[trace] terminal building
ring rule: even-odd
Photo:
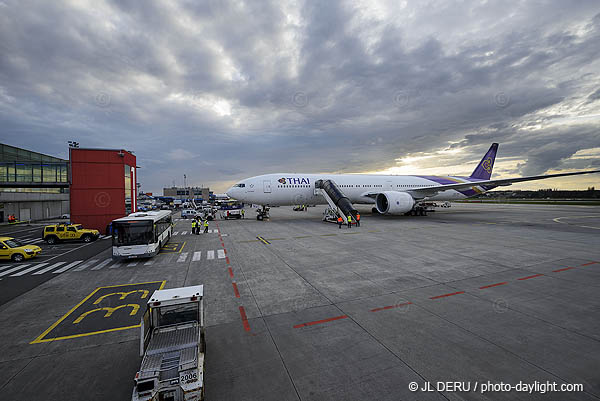
[[[136,181],[137,173],[136,156],[132,153],[122,149],[96,149],[70,148],[70,166],[71,170],[70,191],[71,221],[82,224],[87,228],[94,228],[104,233],[109,223],[113,220],[137,211],[137,188]]]
[[[104,232],[111,221],[137,211],[137,189],[136,180],[137,174],[136,155],[123,149],[97,149],[69,148],[69,160],[66,160],[0,143],[0,222],[6,222],[10,214],[20,221],[31,221],[65,217],[74,223],[82,224],[87,228],[94,228]]]
[[[25,221],[46,219],[60,217],[65,214],[69,213],[69,161],[63,159],[19,148],[5,144],[0,144],[0,222],[6,222],[9,215],[14,215],[17,220]]]
[[[171,187],[169,188],[163,188],[163,197],[169,197],[175,199],[185,200],[192,199],[200,199],[204,201],[209,201],[212,194],[208,187],[189,187],[185,188],[179,187]]]

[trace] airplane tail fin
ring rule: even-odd
[[[487,152],[471,175],[470,178],[489,180],[491,177],[493,167],[498,147],[498,143],[493,143]]]

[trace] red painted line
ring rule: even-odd
[[[227,254],[227,250],[225,249],[224,248],[224,253]]]
[[[478,288],[481,289],[485,289],[494,287],[507,284],[507,282],[499,282],[501,283],[497,283],[480,287]]]
[[[225,243],[221,242],[222,247],[224,248],[224,244]]]
[[[517,280],[525,280],[541,276],[543,276],[543,274],[536,274],[534,275],[520,278]]]
[[[231,266],[230,268],[229,266],[228,270],[230,277],[233,278],[234,276]]]
[[[326,319],[315,321],[300,324],[292,326],[295,328],[298,328],[310,326],[318,324],[326,323],[332,321],[338,320],[340,319],[344,319],[348,317],[347,315],[340,315],[342,316],[338,316]]]
[[[558,270],[553,270],[553,272],[560,272],[576,268],[574,267],[565,267],[567,268],[556,269]]]
[[[226,263],[229,264],[230,264],[229,257],[226,257]]]
[[[412,302],[408,302],[400,304],[399,304],[376,308],[371,310],[371,312],[377,312],[382,310],[386,310],[396,308],[403,306],[412,304]]]
[[[236,298],[240,298],[240,294],[238,290],[237,284],[234,281],[232,284]]]
[[[464,294],[464,291],[460,291],[458,292],[450,293],[437,296],[431,297],[429,298],[432,299],[432,300],[455,295]]]
[[[239,309],[241,317],[244,327],[245,331],[250,331],[250,326],[243,306],[240,306]]]
[[[593,262],[586,263],[581,265],[582,266],[587,266],[595,264],[600,263],[600,262],[593,261]]]

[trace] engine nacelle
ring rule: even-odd
[[[379,193],[376,197],[376,206],[378,213],[383,214],[400,215],[411,211],[415,203],[414,198],[409,194],[405,192],[389,191]]]

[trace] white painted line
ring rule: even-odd
[[[12,275],[10,276],[13,277],[21,276],[23,275],[38,269],[48,264],[49,263],[41,263],[30,267],[30,268],[19,272]]]
[[[30,266],[30,264],[25,264],[23,265],[19,265],[2,273],[0,273],[0,277],[13,273],[23,268]]]
[[[149,266],[153,264],[155,260],[156,259],[151,259],[144,263],[145,266]]]
[[[0,266],[0,271],[4,270],[14,265],[7,265],[5,266]]]
[[[53,272],[55,274],[61,273],[66,271],[77,265],[83,261],[78,260],[80,261],[75,261]],[[54,265],[59,265],[63,263],[58,263]]]
[[[111,258],[105,260],[96,266],[89,270],[97,270],[101,269],[113,261],[113,259]]]
[[[127,263],[127,267],[133,267],[137,265],[139,261],[134,261],[128,264]]]
[[[200,261],[201,259],[201,251],[197,251],[193,253],[192,261]]]
[[[98,262],[98,259],[92,259],[80,266],[79,266],[72,271],[81,271],[85,269]]]
[[[215,258],[214,251],[215,250],[210,250],[208,251],[207,252],[207,260],[211,260]]]
[[[117,268],[122,267],[124,263],[121,261],[117,261],[117,262],[110,266],[109,265],[109,269],[113,269]]]
[[[47,267],[32,274],[34,275],[38,275],[46,273],[52,270],[65,263],[66,262],[58,262]],[[47,264],[46,262],[45,264]]]
[[[188,252],[185,252],[181,253],[177,260],[177,262],[185,262],[187,258],[188,254]]]
[[[222,237],[224,237],[228,236],[228,234],[221,234]]]
[[[187,233],[187,231],[183,231],[182,230],[181,235],[186,235]]]
[[[219,260],[220,259],[226,258],[225,257],[225,251],[223,249],[218,249],[220,250],[217,250]]]
[[[173,232],[172,236],[175,236],[179,234],[179,232]]]

